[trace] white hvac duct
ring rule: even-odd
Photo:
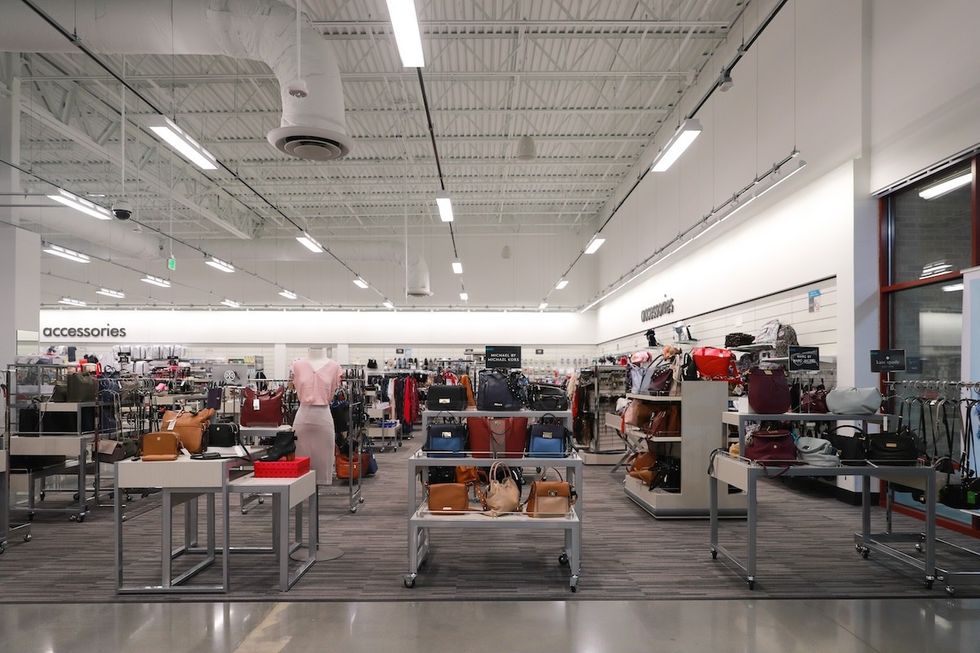
[[[306,84],[308,96],[301,99],[288,93],[289,84],[297,80],[297,53],[295,31],[295,9],[278,0],[173,0],[173,24],[171,20],[171,2],[156,0],[52,0],[41,3],[43,9],[63,26],[76,31],[81,41],[92,50],[104,54],[218,55],[262,61],[269,66],[279,82],[283,109],[280,127],[271,130],[266,137],[277,149],[297,158],[317,160],[335,159],[347,154],[353,145],[345,123],[343,93],[335,54],[330,43],[306,20],[301,31],[302,77]],[[78,52],[72,44],[22,3],[11,0],[3,3],[3,19],[0,23],[0,52]]]
[[[133,232],[133,225],[127,222],[114,221],[98,221],[67,208],[53,207],[44,209],[40,217],[30,209],[17,209],[23,222],[31,222],[39,225],[43,237],[55,243],[93,255],[102,257],[111,255],[115,258],[158,260],[163,252],[161,239],[146,232]]]

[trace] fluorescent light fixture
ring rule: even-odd
[[[163,288],[171,288],[171,282],[166,279],[150,275],[146,275],[140,280],[146,283]]]
[[[212,154],[187,134],[172,121],[165,116],[160,115],[151,117],[148,121],[148,128],[191,163],[203,170],[214,170],[218,168],[217,160]]]
[[[964,282],[959,282],[942,286],[942,290],[945,292],[955,292],[964,290]]]
[[[62,297],[58,303],[66,305],[79,307],[83,307],[87,306],[87,303],[83,301],[67,297]]]
[[[60,246],[52,244],[46,244],[43,250],[46,253],[66,259],[74,262],[83,263],[89,263],[91,260],[89,256],[85,254]]]
[[[701,123],[696,119],[686,119],[680,126],[653,162],[651,170],[655,172],[663,172],[669,169],[694,141],[702,131]]]
[[[390,300],[386,300],[382,303],[384,307],[390,309],[394,309],[394,304]]]
[[[467,292],[464,291],[459,293],[459,297],[461,301],[468,301],[469,297]]]
[[[463,269],[461,261],[457,259],[452,262],[452,269],[455,274],[463,274]]]
[[[370,287],[368,282],[365,281],[362,277],[358,276],[353,281],[354,285],[362,289],[367,289]]]
[[[556,290],[561,290],[568,286],[569,282],[566,278],[561,278],[558,282],[555,287]]]
[[[583,313],[610,297],[643,275],[653,267],[663,262],[717,226],[805,168],[807,164],[805,160],[798,159],[799,153],[794,151],[781,166],[777,167],[768,175],[745,191],[746,197],[737,196],[736,201],[731,203],[709,215],[708,217],[716,217],[714,221],[703,229],[686,240],[680,241],[674,249],[661,255],[649,264],[644,266],[633,275],[593,301],[578,312]],[[784,174],[781,169],[790,162],[797,159],[796,167]]]
[[[297,236],[296,240],[313,253],[322,253],[325,251],[321,244],[314,239],[307,233],[303,232],[302,236]]]
[[[404,67],[424,67],[424,58],[421,41],[421,37],[414,0],[386,0],[390,19],[395,36],[397,46],[402,63]]]
[[[953,265],[948,263],[944,260],[941,260],[924,265],[919,279],[924,279],[929,278],[947,273],[953,271]]]
[[[230,273],[234,272],[235,270],[234,266],[231,264],[215,257],[211,256],[209,260],[206,261],[206,264],[210,266],[223,272]]]
[[[51,194],[47,195],[48,198],[95,218],[102,220],[111,220],[113,216],[110,210],[64,190],[60,188],[58,194]]]
[[[599,236],[599,234],[595,234],[589,242],[586,247],[584,251],[585,254],[593,254],[599,250],[604,243],[606,239]]]
[[[441,193],[436,199],[437,205],[442,223],[443,222],[450,223],[454,221],[454,215],[451,200],[449,196]]]
[[[944,181],[929,187],[919,192],[919,195],[922,199],[929,200],[935,199],[951,192],[972,182],[972,172],[967,172],[963,174]]]
[[[241,303],[227,298],[220,302],[220,304],[231,308],[240,308]]]
[[[278,294],[286,299],[293,300],[297,299],[298,295],[292,291],[282,288]]]
[[[538,307],[539,310],[545,310],[548,306],[549,304],[546,302],[541,302]]]
[[[121,299],[125,298],[125,293],[121,291],[107,288],[101,288],[95,292],[97,294],[117,299]]]

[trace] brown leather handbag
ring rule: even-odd
[[[176,461],[180,454],[180,442],[175,432],[166,432],[156,432],[145,434],[142,439],[142,461]]]
[[[463,513],[469,511],[468,485],[461,483],[442,483],[429,485],[428,508],[430,513],[448,515]]]
[[[628,472],[629,476],[639,479],[647,485],[651,482],[653,475],[652,469],[656,462],[656,456],[649,451],[643,451],[636,454],[632,459]]]
[[[468,485],[478,483],[480,478],[479,468],[472,466],[456,466],[455,473],[456,482]]]
[[[526,508],[527,516],[538,518],[554,518],[567,516],[574,503],[574,499],[570,484],[562,480],[552,481],[544,479],[532,482]]]
[[[626,425],[630,425],[642,428],[647,426],[655,410],[655,404],[634,399],[628,404],[624,414],[624,421]]]
[[[207,449],[206,433],[208,424],[215,413],[214,409],[205,409],[196,413],[168,411],[164,413],[162,420],[162,430],[175,433],[184,449],[192,454],[199,453]]]

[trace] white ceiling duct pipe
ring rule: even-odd
[[[171,3],[157,0],[53,0],[43,3],[44,10],[60,24],[76,30],[81,41],[92,50],[104,54],[218,55],[262,61],[271,68],[279,83],[283,110],[280,127],[271,130],[266,137],[277,149],[297,158],[316,160],[341,158],[351,150],[352,141],[346,126],[340,74],[332,47],[308,21],[303,22],[301,33],[302,79],[305,83],[305,97],[295,97],[289,93],[298,79],[294,8],[276,0],[173,0],[173,27],[171,23]],[[0,23],[0,52],[78,52],[70,42],[20,2],[8,2],[4,8],[4,19]]]
[[[58,207],[44,208],[39,217],[35,209],[19,209],[21,222],[37,224],[43,237],[69,247],[96,256],[105,256],[111,253],[113,257],[121,257],[145,260],[157,260],[162,256],[163,248],[161,240],[146,232],[135,232],[132,224],[116,221],[97,221],[81,215],[74,210]]]

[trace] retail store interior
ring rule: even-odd
[[[980,650],[980,26],[980,3],[966,0],[0,0],[0,425],[0,650],[20,653],[386,651],[752,651],[959,652]]]

